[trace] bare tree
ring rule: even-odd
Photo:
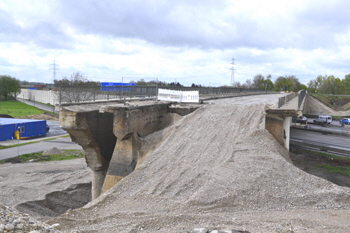
[[[80,72],[72,74],[69,78],[65,77],[60,80],[54,80],[54,85],[59,88],[58,93],[55,93],[60,103],[65,102],[74,102],[91,101],[95,99],[95,94],[97,89],[101,83],[92,81],[83,76]]]
[[[241,86],[244,88],[252,88],[253,86],[252,80],[251,79],[247,79],[243,85]]]

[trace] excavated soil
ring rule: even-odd
[[[37,219],[43,220],[48,219],[51,217],[55,217],[66,212],[67,210],[71,209],[75,209],[81,207],[85,205],[91,201],[91,183],[74,184],[63,190],[55,191],[49,193],[42,199],[31,201],[24,202],[19,204],[15,206],[16,209],[24,213],[28,213],[29,214]]]
[[[336,159],[331,159],[326,157],[314,155],[308,151],[297,148],[291,148],[290,156],[295,166],[310,174],[320,177],[338,185],[350,188],[350,176],[340,173],[334,173],[328,172],[321,166],[329,166],[341,168],[345,171],[350,165],[350,160],[342,160],[340,161]]]
[[[278,99],[259,96],[248,98],[240,98],[215,101],[197,110],[166,129],[150,136],[153,143],[156,136],[163,142],[151,153],[147,156],[139,167],[110,190],[84,207],[76,210],[71,210],[57,218],[51,219],[49,223],[58,222],[67,229],[77,229],[83,232],[164,232],[176,232],[201,227],[212,229],[227,229],[246,230],[250,232],[346,232],[349,228],[350,189],[339,186],[319,177],[307,173],[293,165],[287,151],[279,145],[270,133],[265,130],[265,117],[266,103],[275,104]],[[147,145],[147,136],[143,141]]]
[[[0,164],[0,202],[8,206],[15,206],[21,211],[27,213],[36,218],[41,220],[45,220],[63,213],[70,208],[76,208],[81,207],[88,203],[91,199],[91,169],[86,166],[85,159],[74,159],[67,161],[59,161],[32,163],[22,163],[14,164],[8,163],[4,164]]]
[[[58,121],[59,119],[57,114],[48,113],[44,113],[44,114],[33,115],[29,115],[20,117],[16,117],[16,118],[21,119],[30,119],[39,120],[43,120]]]

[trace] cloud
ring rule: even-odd
[[[230,63],[233,56],[236,60],[236,67],[235,79],[243,82],[257,74],[271,74],[275,77],[282,75],[296,75],[305,80],[312,75],[337,73],[341,75],[348,70],[350,55],[350,16],[347,12],[350,2],[343,0],[336,1],[316,0],[305,1],[301,0],[288,1],[272,0],[263,1],[249,0],[242,1],[226,0],[180,0],[176,1],[156,0],[143,1],[139,0],[107,0],[103,1],[87,0],[82,1],[60,0],[43,1],[39,0],[13,0],[0,3],[0,49],[7,53],[13,53],[5,58],[5,53],[0,54],[0,62],[14,64],[20,69],[24,66],[31,65],[45,69],[55,60],[60,63],[62,74],[70,76],[69,72],[80,71],[89,76],[109,79],[126,76],[141,77],[155,77],[172,80],[178,79],[188,83],[207,84],[216,80],[222,84],[229,84],[230,76]]]
[[[40,19],[36,19],[35,14],[44,14],[44,12],[37,11],[33,12],[25,11],[22,15],[18,12],[14,12],[13,7],[19,7],[14,5],[10,5],[9,7],[0,9],[0,38],[2,43],[11,42],[26,44],[29,46],[36,46],[41,48],[54,49],[71,49],[73,44],[72,37],[64,31],[61,25],[54,21],[48,18]],[[21,7],[26,7],[26,5]],[[15,3],[18,1],[14,1]]]

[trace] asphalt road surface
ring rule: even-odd
[[[67,133],[66,131],[62,129],[59,125],[59,122],[57,121],[47,121],[47,125],[51,128],[50,129],[47,135],[45,136],[47,137],[58,136],[62,135],[66,135]]]
[[[73,142],[72,142],[70,137],[59,137],[54,139],[46,141],[40,141],[32,144],[24,145],[20,145],[20,143],[23,143],[32,141],[34,140],[15,140],[18,142],[18,146],[10,148],[0,150],[0,160],[11,158],[15,157],[19,155],[31,153],[34,153],[47,150],[52,148],[55,147],[62,150],[63,149],[82,149],[82,147],[77,144]],[[12,144],[14,140],[10,140],[13,141]]]
[[[335,148],[344,150],[348,152],[347,154],[350,156],[350,138],[349,136],[345,136],[333,134],[325,134],[321,132],[317,132],[292,128],[291,127],[291,132],[290,136],[291,140],[291,144],[293,144],[293,141],[300,143],[314,144],[316,146],[322,146],[331,148]],[[344,130],[342,127],[335,127],[334,130],[339,131]]]
[[[26,104],[34,106],[45,111],[54,112],[55,112],[55,107],[53,106],[51,106],[43,104],[36,102],[26,100],[22,99],[20,99],[18,98],[17,100],[22,102]]]

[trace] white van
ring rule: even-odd
[[[330,116],[322,115],[318,115],[317,117],[313,119],[313,122],[316,123],[326,123],[331,124],[332,122],[332,117]]]

